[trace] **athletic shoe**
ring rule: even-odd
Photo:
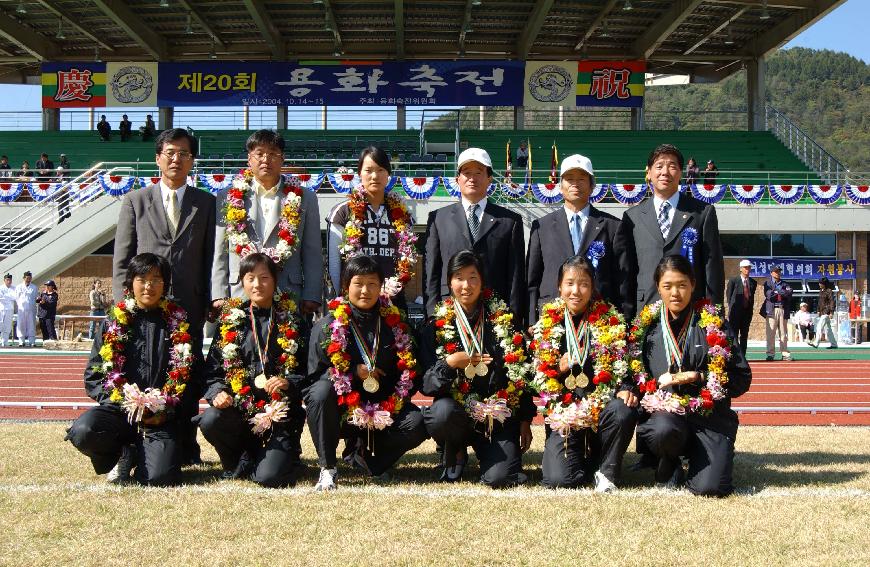
[[[768,362],[773,361],[774,361],[774,357],[772,356],[767,356],[765,360]]]
[[[337,468],[327,469],[321,469],[319,479],[315,486],[315,491],[329,491],[337,489]]]
[[[596,471],[594,475],[594,492],[599,493],[615,492],[617,489],[616,485],[612,482],[600,471]]]
[[[839,347],[836,345],[831,345],[827,348],[830,349],[836,349]]]
[[[125,445],[122,449],[121,455],[118,461],[114,467],[106,476],[107,482],[114,484],[125,484],[131,482],[131,472],[133,467],[134,449],[132,445]]]
[[[818,344],[811,342],[807,343],[811,348],[818,348]]]

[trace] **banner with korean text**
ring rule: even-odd
[[[830,280],[855,279],[857,266],[855,259],[841,260],[828,260],[793,258],[748,258],[751,264],[750,277],[768,277],[773,266],[780,266],[782,270],[782,278],[789,279],[815,280],[825,276]]]
[[[99,62],[68,62],[58,63],[54,62],[41,64],[42,108],[65,108],[106,107],[106,64]]]

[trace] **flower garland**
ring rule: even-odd
[[[386,279],[383,289],[391,296],[395,296],[414,275],[413,267],[419,261],[415,245],[418,236],[413,232],[413,223],[409,212],[403,200],[397,195],[391,193],[385,195],[384,205],[387,209],[395,234],[398,245],[398,257],[395,268],[395,275]],[[367,201],[364,187],[360,185],[351,191],[348,197],[348,209],[351,214],[344,228],[344,238],[339,250],[344,261],[363,254],[361,239],[363,235],[363,226],[366,216]]]
[[[351,309],[351,303],[342,296],[329,301],[328,307],[335,320],[329,324],[330,333],[322,345],[332,365],[328,371],[338,398],[338,405],[346,407],[345,420],[352,425],[369,430],[376,429],[381,430],[393,424],[392,416],[398,414],[409,396],[417,374],[416,365],[412,350],[412,341],[408,325],[404,322],[399,309],[394,306],[387,295],[382,295],[379,300],[380,315],[392,331],[397,357],[397,367],[401,374],[395,386],[394,392],[385,400],[375,403],[366,402],[361,405],[361,395],[359,389],[363,381],[353,376],[350,366],[351,357],[348,350]]]
[[[226,299],[220,316],[220,344],[227,383],[233,395],[233,404],[240,410],[247,415],[255,433],[262,435],[275,422],[281,421],[286,417],[289,406],[285,394],[276,390],[267,404],[266,400],[256,400],[251,386],[250,371],[241,358],[241,347],[244,335],[241,331],[244,324],[250,320],[248,314],[240,308],[243,302],[241,298]],[[275,316],[277,324],[277,343],[282,351],[277,361],[282,365],[281,376],[285,377],[294,372],[298,364],[297,357],[299,332],[298,323],[293,315],[297,309],[296,303],[290,294],[279,292],[275,294]]]
[[[504,353],[504,363],[508,378],[508,386],[481,400],[479,393],[471,393],[471,380],[459,371],[451,387],[451,395],[459,404],[464,406],[468,414],[478,422],[485,422],[491,417],[500,422],[511,415],[519,406],[521,396],[527,389],[525,378],[531,368],[524,349],[522,334],[515,332],[512,323],[513,315],[509,310],[505,302],[494,295],[491,289],[486,288],[482,293],[486,318],[493,326],[493,330]],[[458,351],[461,347],[457,337],[455,302],[452,297],[448,297],[435,308],[435,320],[436,354],[442,359]],[[506,406],[504,411],[499,407],[502,403]]]
[[[643,396],[641,404],[648,412],[663,411],[680,414],[688,412],[709,415],[712,411],[715,401],[723,399],[727,396],[725,386],[728,381],[726,365],[731,356],[731,347],[727,337],[722,329],[723,321],[720,309],[704,297],[695,303],[695,308],[699,315],[698,324],[706,333],[706,341],[708,346],[707,361],[707,381],[698,396],[682,395],[660,389],[655,378],[649,376],[642,362],[642,353],[645,339],[650,330],[660,320],[661,300],[644,307],[632,324],[629,335],[629,348],[630,368]]]
[[[148,414],[155,416],[173,407],[179,402],[188,382],[193,361],[193,353],[185,309],[164,298],[159,303],[163,318],[166,322],[172,345],[166,379],[162,388],[151,388],[141,391],[137,385],[128,381],[124,371],[126,360],[124,348],[130,338],[129,329],[132,318],[144,310],[137,306],[135,299],[128,294],[109,311],[107,327],[103,335],[103,343],[99,351],[103,364],[93,369],[105,375],[103,387],[111,402],[122,406],[128,413],[129,423],[140,422]]]
[[[593,301],[587,310],[591,344],[590,356],[593,360],[593,374],[592,381],[597,387],[581,399],[576,398],[573,390],[569,390],[559,378],[560,373],[559,366],[561,358],[560,342],[565,335],[565,303],[560,297],[553,302],[544,305],[541,310],[541,316],[534,328],[534,338],[530,346],[535,353],[535,376],[533,382],[543,403],[542,412],[548,425],[554,430],[566,437],[572,431],[584,428],[597,429],[600,414],[619,386],[628,376],[628,365],[625,360],[627,331],[624,318],[614,306],[602,300]]]
[[[297,186],[287,184],[286,179],[282,189],[284,197],[281,203],[280,219],[278,225],[278,242],[274,248],[261,247],[248,236],[247,229],[251,222],[244,201],[246,196],[254,193],[251,184],[254,175],[250,169],[245,169],[233,182],[233,186],[228,190],[223,213],[226,229],[226,238],[230,245],[230,249],[242,258],[252,253],[261,252],[269,256],[280,266],[295,253],[299,244],[298,231],[301,218],[300,212],[302,197],[302,189]],[[264,243],[268,235],[264,235]]]

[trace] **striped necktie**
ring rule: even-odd
[[[671,223],[669,216],[669,214],[671,207],[670,203],[668,201],[664,201],[661,205],[659,211],[658,218],[658,222],[663,238],[667,238],[670,229]]]
[[[480,222],[477,215],[477,211],[479,210],[479,204],[473,204],[469,209],[468,222],[471,235],[472,239],[472,243],[476,242],[479,236]]]

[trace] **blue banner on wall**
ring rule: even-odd
[[[271,106],[280,105],[297,106],[310,105],[355,106],[365,105],[512,106],[522,105],[524,65],[522,61],[419,61],[397,62],[362,61],[321,61],[312,63],[250,62],[215,62],[159,63],[158,106]]]
[[[769,277],[771,268],[777,265],[782,267],[782,279],[819,279],[826,276],[829,280],[856,279],[856,260],[817,260],[794,258],[771,259],[767,258],[747,258],[751,262],[750,277]]]

